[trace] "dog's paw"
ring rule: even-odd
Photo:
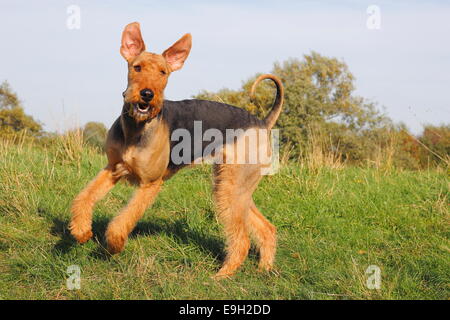
[[[127,167],[122,163],[117,163],[114,170],[112,173],[113,178],[115,179],[119,179],[126,176],[130,174],[130,173]]]
[[[216,273],[215,275],[211,276],[211,280],[212,279],[216,281],[219,281],[229,279],[231,278],[232,274],[222,274]]]
[[[109,253],[114,254],[120,253],[124,249],[126,241],[126,237],[123,236],[110,230],[107,230],[106,235],[107,249]]]
[[[221,268],[215,275],[211,277],[212,279],[217,281],[222,280],[229,279],[233,276],[234,272],[231,271],[226,268]]]
[[[279,270],[275,269],[271,263],[267,264],[264,264],[260,262],[258,268],[258,272],[259,272],[266,275],[270,275],[279,276],[280,274]]]
[[[269,262],[260,261],[258,265],[258,271],[261,272],[268,272],[272,271],[273,267],[273,263]]]
[[[90,228],[80,228],[76,226],[72,225],[69,227],[72,235],[76,240],[78,242],[81,244],[85,243],[86,242],[90,239],[92,238],[93,234]]]

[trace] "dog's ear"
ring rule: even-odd
[[[166,60],[170,67],[171,71],[175,71],[181,69],[190,52],[192,44],[192,38],[190,33],[186,34],[168,49],[164,51],[162,55]]]
[[[145,50],[145,45],[140,32],[140,26],[138,22],[134,22],[127,25],[124,29],[122,35],[121,45],[120,52],[123,57],[128,61],[133,59]]]

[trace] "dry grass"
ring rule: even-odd
[[[342,155],[339,150],[339,144],[336,148],[331,141],[331,137],[327,136],[322,130],[311,126],[308,130],[308,142],[303,154],[301,164],[311,170],[316,171],[326,168],[331,169],[342,169],[344,166],[344,162],[342,159]]]

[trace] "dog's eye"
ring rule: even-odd
[[[133,66],[133,67],[136,72],[140,72],[141,70],[141,66],[140,65],[137,65]]]
[[[166,75],[166,71],[164,70],[160,70],[160,72],[162,75]]]

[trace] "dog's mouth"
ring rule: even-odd
[[[125,102],[127,107],[127,112],[129,116],[135,118],[138,122],[143,121],[144,121],[150,118],[154,118],[159,112],[162,108],[152,103],[146,103],[141,101],[139,102]]]
[[[147,115],[150,111],[150,104],[146,103],[135,103],[133,105],[135,112],[136,112],[143,115]]]

